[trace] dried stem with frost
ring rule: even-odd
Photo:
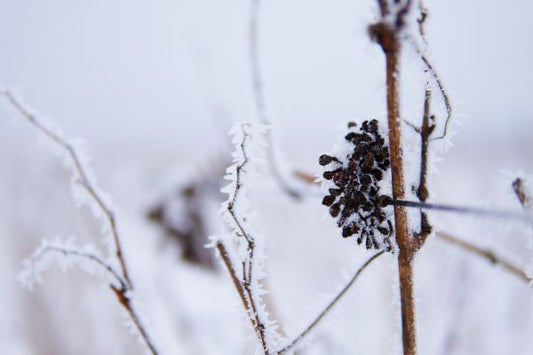
[[[528,284],[531,284],[532,278],[528,276],[526,272],[517,266],[498,255],[492,250],[483,248],[461,239],[455,237],[447,233],[441,232],[437,232],[436,237],[450,244],[460,248],[465,251],[475,254],[483,258],[492,264],[501,266],[503,270],[509,272]]]
[[[142,323],[132,303],[130,295],[133,290],[133,285],[131,281],[126,263],[123,255],[120,238],[117,227],[115,215],[109,206],[105,203],[103,198],[94,184],[89,177],[87,170],[75,149],[71,143],[44,123],[25,105],[10,91],[3,91],[2,94],[19,113],[33,126],[65,151],[74,168],[78,183],[85,189],[98,208],[104,215],[112,234],[115,251],[115,256],[120,266],[121,275],[101,260],[93,255],[85,255],[79,252],[75,252],[68,250],[56,250],[54,251],[91,259],[105,268],[114,278],[118,278],[120,286],[110,285],[119,302],[126,310],[134,323],[149,351],[153,354],[158,353],[153,342],[149,336],[145,327]]]
[[[368,259],[356,272],[348,282],[341,290],[332,300],[320,313],[304,330],[287,345],[283,348],[276,353],[278,354],[284,354],[291,350],[303,340],[309,332],[311,332],[330,311],[342,298],[351,287],[366,268],[375,260],[385,253],[382,251],[377,253]]]
[[[251,137],[246,129],[250,125],[242,124],[240,128],[242,129],[242,139],[238,145],[238,149],[242,155],[242,159],[235,164],[234,185],[233,190],[229,192],[230,197],[225,207],[233,223],[231,226],[238,238],[242,238],[246,246],[246,256],[242,262],[242,273],[239,277],[237,270],[231,260],[224,244],[220,241],[216,242],[216,247],[239,295],[247,313],[249,319],[255,331],[259,341],[265,354],[269,354],[271,347],[267,340],[266,331],[268,320],[263,319],[259,309],[261,300],[259,295],[255,294],[253,287],[258,283],[255,267],[256,263],[256,242],[254,237],[245,227],[245,223],[236,212],[235,208],[239,201],[243,185],[243,173],[246,169],[250,161],[247,151],[248,139]]]
[[[381,16],[380,21],[370,26],[369,30],[372,38],[380,45],[384,52],[386,64],[386,97],[392,177],[392,194],[394,199],[405,199],[405,186],[404,167],[402,150],[400,100],[399,84],[400,74],[401,34],[406,16],[409,12],[412,4],[410,0],[403,3],[396,2],[392,3],[386,0],[378,0]],[[398,264],[400,287],[403,349],[404,355],[416,355],[416,326],[413,275],[413,262],[417,247],[409,235],[407,215],[405,208],[398,206],[394,206],[394,212],[396,241],[399,249],[398,254]]]

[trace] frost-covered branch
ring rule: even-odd
[[[32,255],[24,261],[24,268],[19,276],[20,280],[31,290],[34,282],[42,282],[40,274],[47,269],[52,262],[57,262],[63,270],[74,264],[78,264],[86,271],[90,273],[95,273],[95,268],[108,275],[112,279],[121,287],[126,287],[126,282],[112,266],[96,253],[96,249],[91,246],[83,248],[75,248],[68,243],[43,241],[40,247],[36,249]]]
[[[528,284],[530,284],[533,280],[532,278],[527,275],[527,273],[517,266],[507,261],[503,258],[491,250],[480,247],[473,244],[464,240],[459,239],[447,233],[441,232],[437,232],[435,236],[440,239],[458,247],[466,251],[470,252],[483,258],[489,262],[494,265],[500,265],[504,270],[509,272],[522,280]]]
[[[245,177],[251,175],[250,163],[253,163],[255,151],[263,147],[256,140],[260,138],[263,133],[262,127],[247,123],[243,123],[236,126],[232,131],[234,137],[233,141],[236,147],[233,157],[234,164],[228,168],[226,178],[230,183],[222,191],[228,194],[228,200],[222,205],[225,221],[232,231],[240,247],[240,260],[235,262],[240,265],[240,271],[232,262],[222,241],[217,239],[214,244],[218,250],[223,262],[229,273],[242,301],[250,321],[256,333],[265,354],[270,354],[274,346],[274,341],[278,341],[280,337],[275,328],[273,323],[269,322],[268,315],[260,297],[262,292],[260,281],[263,273],[262,266],[262,244],[255,233],[251,232],[250,220],[243,189]]]
[[[428,56],[411,35],[405,34],[404,38],[412,47],[415,51],[424,65],[427,71],[430,74],[438,89],[442,100],[444,104],[446,112],[446,116],[442,133],[441,135],[436,137],[432,138],[432,140],[437,140],[442,139],[447,136],[449,124],[451,120],[453,112],[453,109],[450,98],[442,80]],[[424,20],[427,16],[427,9],[426,13],[421,15]]]
[[[434,117],[430,113],[431,91],[428,86],[425,92],[423,116],[421,127],[413,127],[420,136],[421,147],[419,181],[416,190],[416,195],[421,203],[425,203],[429,195],[429,190],[427,186],[428,160],[428,154],[430,138],[435,128]],[[421,209],[420,212],[420,231],[415,233],[417,248],[420,249],[425,242],[432,230],[426,212]]]
[[[267,112],[263,81],[261,71],[259,49],[259,36],[260,10],[261,0],[250,0],[249,33],[249,56],[251,71],[254,102],[259,119],[262,124],[272,127],[272,123]],[[268,145],[267,156],[268,163],[274,179],[283,191],[293,198],[298,199],[302,198],[302,191],[293,186],[293,183],[289,180],[275,151],[275,144],[273,129],[269,129],[265,134],[265,138]],[[306,182],[305,178],[299,180]],[[296,173],[295,177],[300,178]]]
[[[276,353],[279,354],[283,354],[293,349],[308,333],[314,329],[317,325],[330,311],[342,298],[346,293],[352,286],[361,274],[372,262],[385,253],[385,251],[380,251],[368,259],[356,272],[348,282],[341,290],[331,301],[309,325],[293,340],[287,345]]]
[[[113,282],[109,282],[110,287],[116,295],[119,302],[127,311],[140,334],[141,338],[152,354],[158,353],[144,326],[141,321],[139,316],[133,305],[132,296],[133,287],[124,258],[114,212],[105,200],[103,195],[96,186],[91,175],[80,154],[72,143],[62,135],[59,129],[53,127],[26,105],[11,91],[0,92],[19,113],[34,127],[64,151],[73,171],[73,181],[81,185],[96,205],[96,210],[103,215],[111,231],[114,247],[114,253],[121,270],[120,274],[106,262],[94,253],[56,245],[52,246],[46,245],[38,249],[30,259],[28,270],[32,272],[38,271],[35,266],[41,263],[44,257],[52,253],[62,255],[68,260],[74,258],[81,260],[87,260],[98,266],[118,282],[118,286]],[[38,274],[34,274],[37,280],[39,280]],[[30,281],[32,276],[30,272]]]
[[[72,164],[75,176],[74,177],[75,181],[81,185],[87,191],[107,220],[113,237],[113,241],[115,245],[115,251],[117,259],[120,264],[121,270],[125,280],[131,287],[131,281],[126,266],[122,252],[121,244],[118,232],[114,213],[105,201],[92,179],[88,169],[85,165],[79,153],[73,145],[57,130],[48,125],[40,118],[14,94],[10,91],[1,92],[7,99],[28,121],[31,124],[55,143],[59,146],[64,149]]]

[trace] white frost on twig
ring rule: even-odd
[[[30,257],[23,261],[23,267],[18,276],[19,281],[26,287],[31,290],[35,283],[43,283],[41,274],[50,269],[54,263],[65,272],[74,266],[78,266],[84,271],[91,275],[96,276],[105,283],[121,287],[124,283],[124,281],[117,271],[99,254],[94,246],[90,245],[79,247],[74,246],[71,239],[63,241],[58,238],[53,241],[49,241],[43,240],[38,248],[34,251]]]
[[[275,322],[271,321],[261,296],[266,293],[262,287],[261,280],[264,276],[264,238],[253,227],[253,216],[250,211],[250,205],[245,187],[253,183],[258,171],[264,164],[262,157],[265,150],[265,145],[262,141],[266,126],[248,123],[240,123],[229,132],[233,137],[232,141],[236,148],[232,155],[233,164],[227,168],[225,179],[230,182],[221,191],[229,196],[226,201],[222,203],[221,210],[224,222],[232,232],[231,235],[211,239],[214,246],[218,241],[235,240],[239,247],[239,252],[229,271],[234,272],[240,283],[240,288],[239,292],[243,294],[247,314],[256,332],[264,351],[268,353],[281,345],[283,340],[277,329]]]

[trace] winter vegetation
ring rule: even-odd
[[[0,40],[8,59],[0,70],[1,153],[0,298],[6,312],[1,322],[2,353],[17,354],[487,354],[529,354],[533,344],[533,302],[531,298],[533,227],[532,126],[529,59],[533,59],[533,46],[515,18],[527,19],[531,4],[508,5],[423,2],[410,0],[378,0],[364,5],[345,2],[290,4],[252,0],[227,4],[135,3],[118,5],[53,3],[44,12],[41,3],[1,5],[7,25],[19,30]],[[39,20],[50,41],[40,61],[34,54],[40,25],[23,30],[22,15]],[[496,77],[480,83],[461,77],[483,71]],[[476,44],[496,52],[508,62],[476,53]],[[475,43],[462,40],[481,27],[485,36]],[[79,83],[67,84],[65,71],[78,74]],[[67,50],[68,66],[53,49]],[[469,31],[462,31],[438,19],[442,17]],[[476,16],[455,19],[458,10]],[[94,19],[100,19],[103,28],[94,30]],[[89,147],[70,135],[84,136]],[[127,60],[117,62],[106,50]],[[37,73],[25,67],[43,66]],[[465,66],[454,61],[464,55]],[[46,72],[58,81],[47,80]]]

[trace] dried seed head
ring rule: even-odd
[[[332,217],[337,218],[337,224],[342,230],[342,237],[347,238],[355,235],[358,245],[363,243],[367,249],[383,249],[389,251],[393,248],[389,239],[393,232],[392,223],[383,208],[389,204],[391,198],[380,192],[380,183],[390,167],[389,151],[384,139],[379,131],[379,123],[378,120],[364,121],[360,127],[352,122],[348,124],[349,131],[344,137],[352,150],[344,156],[320,155],[319,164],[326,167],[323,178],[336,186],[328,190],[329,194],[323,198],[322,203],[329,207],[329,212]]]

